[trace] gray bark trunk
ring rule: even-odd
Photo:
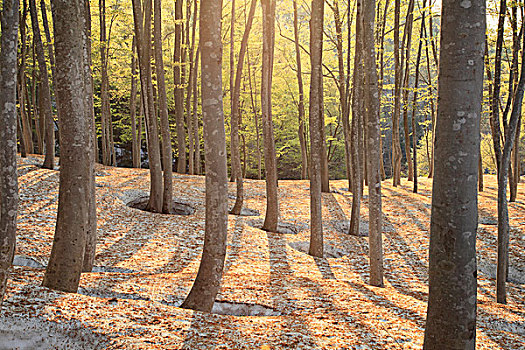
[[[57,100],[63,113],[59,126],[60,139],[61,161],[58,210],[55,234],[50,258],[44,278],[43,285],[49,288],[70,292],[77,292],[84,259],[86,236],[89,231],[89,208],[90,196],[94,194],[90,188],[94,183],[92,179],[94,172],[94,161],[90,114],[86,110],[87,92],[85,81],[85,46],[87,41],[85,27],[84,4],[83,0],[53,0],[52,5],[57,63]]]
[[[220,2],[209,0],[202,0],[200,11],[200,38],[202,54],[201,67],[203,81],[210,83],[202,85],[202,102],[204,122],[205,157],[206,171],[206,209],[205,234],[203,252],[197,276],[193,286],[182,307],[206,312],[210,312],[220,287],[226,253],[226,247],[228,216],[228,191],[227,160],[222,93],[222,69],[221,14],[222,10]]]
[[[278,180],[277,173],[277,164],[274,137],[273,133],[271,88],[272,84],[275,29],[275,0],[262,0],[263,18],[263,37],[262,68],[261,91],[262,123],[264,146],[264,155],[266,179],[267,206],[263,229],[272,232],[276,232],[277,230],[279,212],[278,199],[278,189],[277,184]]]
[[[17,52],[19,17],[18,11],[19,7],[19,0],[4,0],[1,13],[0,74],[0,116],[1,120],[0,137],[0,305],[2,304],[7,284],[7,280],[14,255],[16,238],[18,203],[17,153],[17,121],[16,98],[17,76]]]
[[[30,9],[32,26],[39,71],[40,82],[39,93],[40,107],[41,105],[40,113],[44,121],[45,125],[43,129],[45,145],[45,157],[43,167],[49,169],[54,169],[55,143],[55,134],[51,99],[51,95],[49,83],[49,79],[43,46],[41,37],[35,0],[30,0]]]
[[[173,183],[172,182],[173,177],[172,164],[172,153],[171,138],[168,111],[167,96],[165,82],[162,44],[161,9],[161,0],[155,0],[154,40],[155,56],[155,62],[158,91],[158,102],[161,126],[162,143],[163,183],[163,188],[162,213],[170,213],[172,202]]]
[[[439,93],[435,151],[435,164],[433,186],[429,262],[429,296],[424,344],[424,349],[474,349],[476,336],[476,308],[477,290],[476,235],[478,219],[477,184],[480,136],[480,116],[482,112],[483,71],[483,58],[486,22],[484,0],[472,0],[468,2],[458,2],[454,0],[444,0],[442,4],[441,43],[438,89]]]
[[[177,133],[178,157],[177,168],[177,172],[182,174],[186,173],[186,166],[187,162],[186,153],[186,135],[184,123],[184,111],[183,100],[184,96],[183,81],[181,77],[182,40],[182,22],[183,16],[182,12],[183,0],[175,0],[175,27],[174,50],[173,64],[174,83],[175,87],[174,91],[175,107],[175,114]]]
[[[310,87],[309,116],[311,156],[310,167],[310,190],[311,232],[310,239],[309,254],[316,257],[323,258],[323,240],[322,217],[322,152],[324,152],[322,132],[323,133],[324,128],[322,115],[323,111],[322,60],[323,36],[324,0],[312,0],[311,8],[310,33],[311,82]]]

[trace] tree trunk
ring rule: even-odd
[[[136,77],[137,75],[137,66],[135,53],[136,49],[136,38],[134,35],[132,45],[132,55],[131,70],[132,74],[131,81],[130,111],[130,118],[132,134],[132,164],[133,168],[140,168],[140,146],[138,141],[137,132],[136,107],[137,85]]]
[[[522,64],[520,76],[512,106],[512,111],[505,135],[505,140],[500,158],[500,163],[498,173],[498,251],[497,274],[497,302],[506,304],[506,283],[508,270],[509,254],[509,219],[506,188],[507,184],[508,172],[511,159],[511,154],[514,144],[516,136],[522,108],[522,104],[525,87],[525,50],[522,51]],[[523,47],[525,47],[525,21],[522,25]]]
[[[195,159],[194,163],[195,169],[195,174],[199,175],[202,173],[201,168],[200,142],[199,131],[200,127],[198,111],[198,86],[197,82],[198,80],[198,72],[200,52],[200,45],[197,49],[194,65],[194,70],[195,74],[193,76],[193,106],[193,121],[194,125],[193,127],[194,137],[193,137],[195,145],[195,151],[194,155]]]
[[[94,162],[91,121],[86,107],[87,93],[85,75],[85,55],[86,33],[85,29],[84,4],[83,0],[52,0],[52,6],[55,41],[57,78],[56,91],[60,110],[63,111],[59,126],[61,159],[60,169],[59,202],[55,234],[50,258],[44,278],[43,285],[49,288],[70,292],[77,292],[84,259],[86,238],[89,228],[89,196],[94,194],[89,187],[94,186],[93,174]]]
[[[519,146],[521,127],[521,120],[522,118],[520,113],[517,127],[512,154],[512,166],[513,172],[512,174],[513,180],[510,187],[510,197],[509,202],[516,202],[517,196],[517,189],[519,181],[520,176],[519,175],[520,170],[519,167],[520,162],[519,153]]]
[[[306,179],[308,176],[308,163],[307,148],[305,136],[305,129],[304,125],[305,119],[304,94],[304,88],[302,76],[302,65],[301,61],[298,24],[297,1],[293,0],[294,22],[294,37],[296,61],[297,70],[296,73],[297,77],[299,94],[298,109],[298,120],[299,124],[298,133],[300,143],[302,164],[301,169],[301,179]]]
[[[243,185],[243,177],[241,164],[239,132],[240,114],[240,104],[241,82],[244,62],[247,49],[248,40],[252,25],[256,7],[256,0],[252,0],[251,3],[247,22],[241,43],[235,76],[232,94],[231,133],[231,150],[232,172],[235,176],[236,184],[236,200],[231,213],[235,215],[240,215],[242,209],[244,196]]]
[[[310,239],[309,254],[316,257],[323,257],[322,203],[322,165],[323,139],[322,135],[324,128],[322,115],[323,111],[322,59],[323,35],[324,0],[312,0],[311,7],[310,34],[311,81],[310,86],[309,123],[311,156],[310,160],[310,190],[311,232]]]
[[[4,0],[1,13],[0,62],[0,117],[2,121],[0,132],[0,305],[2,304],[7,284],[7,280],[15,252],[18,204],[17,151],[17,121],[16,98],[17,76],[17,56],[19,13],[19,0]]]
[[[369,227],[370,285],[383,287],[383,260],[382,237],[382,211],[381,188],[380,159],[382,155],[381,150],[377,147],[381,133],[380,128],[379,108],[378,85],[378,78],[376,69],[374,37],[375,1],[363,1],[362,9],[363,13],[362,18],[363,22],[362,26],[363,46],[363,68],[365,80],[365,86],[364,97],[367,110],[366,116],[366,123],[367,135],[366,140],[367,146],[367,166],[369,198]]]
[[[417,157],[417,146],[418,142],[417,129],[418,124],[417,119],[417,103],[419,80],[421,56],[422,54],[422,46],[424,37],[425,19],[426,4],[426,0],[423,0],[423,3],[421,13],[421,25],[420,32],[418,49],[416,61],[415,72],[415,77],[413,97],[412,110],[412,141],[413,149],[412,147],[413,155],[413,193],[418,193],[418,180]]]
[[[183,0],[175,0],[175,29],[174,48],[173,65],[174,83],[175,87],[174,91],[175,109],[175,114],[177,133],[178,157],[177,168],[177,172],[182,174],[186,173],[187,158],[186,157],[186,135],[184,123],[184,110],[183,101],[184,97],[183,82],[181,78],[182,37],[182,22],[183,16],[182,12],[183,4]]]
[[[404,59],[405,63],[404,78],[402,83],[403,99],[403,120],[405,144],[405,153],[407,161],[408,171],[408,181],[413,181],[414,173],[410,149],[410,134],[408,118],[409,96],[410,74],[410,63],[411,43],[413,23],[414,0],[410,0],[408,7],[404,32],[404,37],[406,37],[406,41]]]
[[[160,115],[162,141],[163,187],[162,212],[167,214],[171,212],[173,186],[172,181],[173,177],[172,164],[172,151],[170,129],[168,111],[167,97],[164,73],[164,66],[162,54],[163,50],[162,47],[161,6],[161,0],[155,0],[154,40],[155,56],[155,62],[157,82],[158,92],[158,103]]]
[[[162,172],[156,112],[154,102],[151,68],[151,24],[152,8],[151,0],[146,0],[143,14],[139,0],[133,0],[133,10],[139,60],[142,96],[143,96],[144,110],[146,122],[147,134],[148,156],[150,172],[150,195],[147,210],[153,212],[162,212],[163,206],[163,185]]]
[[[111,126],[112,122],[109,91],[108,62],[108,43],[106,31],[106,11],[105,0],[99,0],[100,35],[101,84],[101,119],[102,141],[102,163],[105,165],[117,165],[112,163],[112,158],[113,150],[112,152]]]
[[[477,201],[477,180],[480,137],[480,118],[482,111],[483,71],[483,56],[485,29],[485,0],[471,0],[468,4],[450,0],[443,0],[442,5],[441,45],[439,72],[439,93],[435,153],[435,171],[433,183],[429,262],[429,296],[424,344],[424,349],[474,349],[476,336],[476,295],[477,291],[476,236],[478,218]],[[477,23],[471,26],[464,23]]]
[[[279,213],[278,196],[278,189],[277,184],[278,180],[277,173],[277,165],[274,136],[273,133],[271,89],[272,84],[275,32],[275,0],[262,0],[263,18],[263,41],[262,64],[261,96],[262,114],[262,123],[264,146],[264,154],[266,182],[267,206],[263,229],[267,231],[273,232],[277,231]]]
[[[383,14],[382,19],[381,30],[381,34],[379,35],[380,41],[380,53],[379,57],[380,67],[380,74],[378,86],[379,106],[380,117],[382,113],[381,109],[382,105],[382,96],[384,81],[384,49],[385,35],[386,23],[388,11],[390,0],[386,0]],[[384,165],[383,156],[383,146],[382,135],[380,135],[379,143],[381,152],[380,167],[382,181],[386,179],[386,173]]]
[[[400,49],[399,43],[400,25],[400,0],[395,0],[395,4],[394,43],[394,62],[395,76],[394,99],[394,112],[392,122],[392,159],[393,181],[393,187],[400,185],[401,159],[401,153],[399,127],[401,92],[401,73],[402,67],[400,63],[399,53]]]
[[[194,91],[194,86],[193,82],[196,69],[194,52],[195,50],[195,39],[196,31],[197,9],[198,2],[195,0],[193,2],[194,8],[192,26],[192,38],[189,53],[189,58],[187,63],[189,67],[189,75],[187,85],[186,102],[186,116],[189,140],[189,155],[188,159],[189,175],[195,175],[195,139],[194,125],[191,102]],[[188,15],[188,25],[190,20]],[[189,41],[187,44],[190,45]]]
[[[31,126],[28,118],[28,114],[26,108],[26,88],[26,76],[25,72],[27,60],[28,47],[26,31],[27,11],[28,11],[26,1],[23,1],[23,5],[22,14],[20,18],[21,24],[19,27],[20,31],[21,45],[21,58],[18,73],[18,95],[20,108],[20,112],[22,132],[21,136],[23,140],[24,146],[27,153],[32,154],[34,153],[34,146],[32,136]]]
[[[201,47],[202,53],[201,68],[203,80],[210,84],[202,84],[202,92],[204,127],[206,175],[206,215],[204,245],[201,261],[195,282],[189,294],[181,307],[207,312],[211,311],[220,286],[226,253],[226,247],[228,216],[228,193],[227,162],[222,93],[222,69],[221,15],[222,9],[220,1],[202,0],[200,11],[200,43],[207,43]]]
[[[360,144],[359,131],[363,100],[362,87],[363,76],[362,59],[363,46],[362,39],[362,22],[361,18],[362,14],[362,1],[359,0],[358,3],[356,17],[356,37],[354,63],[352,103],[351,149],[351,156],[352,168],[351,172],[352,196],[352,200],[351,215],[349,229],[349,235],[360,235],[360,213],[362,190],[362,182],[361,159],[359,150]]]
[[[86,118],[88,119],[90,127],[89,131],[90,137],[90,148],[93,161],[92,173],[90,177],[88,200],[88,226],[86,232],[86,242],[82,272],[91,272],[94,264],[96,254],[97,234],[96,194],[95,179],[95,170],[94,165],[97,159],[96,150],[97,152],[96,141],[96,130],[94,114],[93,83],[91,52],[91,21],[90,0],[83,0],[84,8],[83,15],[86,21],[86,25],[84,29],[85,33],[83,37],[84,41],[84,55],[83,76],[85,87],[84,99]]]
[[[30,9],[33,32],[33,39],[35,43],[36,55],[39,67],[40,87],[39,91],[40,107],[41,105],[40,113],[45,122],[43,129],[45,144],[45,156],[43,168],[50,169],[54,169],[55,143],[55,135],[51,97],[48,74],[44,51],[41,37],[35,0],[30,0]]]

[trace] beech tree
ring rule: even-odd
[[[197,276],[190,292],[181,307],[207,312],[211,311],[220,286],[226,253],[226,247],[228,216],[228,185],[226,140],[224,122],[222,91],[222,56],[221,25],[222,3],[211,0],[202,0],[200,10],[200,38],[202,54],[201,64],[202,78],[206,83],[202,84],[202,98],[205,150],[206,178],[206,197],[205,232],[203,252]]]
[[[369,203],[369,244],[370,266],[370,284],[376,286],[383,286],[383,260],[382,237],[382,211],[381,188],[380,158],[382,154],[381,150],[377,147],[381,136],[380,127],[378,87],[378,78],[376,69],[374,36],[375,20],[375,0],[370,1],[363,1],[362,9],[363,13],[362,18],[362,24],[363,66],[365,85],[363,94],[366,111],[366,126],[367,136],[365,141],[367,144],[367,151],[366,162],[368,181]]]
[[[43,167],[49,169],[53,169],[55,163],[54,159],[55,153],[55,130],[51,100],[51,95],[49,83],[49,77],[45,57],[38,19],[38,15],[35,0],[30,0],[30,10],[33,33],[33,37],[39,70],[39,97],[40,107],[39,112],[43,115],[44,125],[42,124],[45,144],[45,157]]]
[[[59,127],[61,158],[58,213],[52,250],[44,278],[43,285],[50,288],[70,292],[77,292],[83,265],[86,241],[89,228],[89,216],[91,215],[89,206],[90,198],[95,193],[89,187],[94,186],[93,175],[94,161],[90,114],[87,105],[85,77],[86,32],[84,27],[86,23],[84,13],[86,4],[81,0],[52,0],[52,6],[55,41],[57,78],[56,85],[57,99],[63,112]]]
[[[164,65],[162,55],[163,50],[162,47],[161,0],[155,0],[154,5],[155,9],[154,32],[155,63],[158,89],[158,106],[160,117],[161,126],[162,144],[163,186],[162,213],[170,213],[172,203],[173,181],[172,160],[172,150],[170,129],[168,113],[168,108],[166,88],[164,72]]]
[[[323,257],[323,240],[322,217],[322,195],[321,191],[322,185],[322,152],[324,151],[322,134],[324,127],[322,115],[323,111],[322,55],[323,43],[323,32],[324,0],[312,0],[311,9],[310,34],[311,68],[310,99],[309,112],[311,152],[310,165],[310,192],[311,230],[309,254],[318,257]]]
[[[3,301],[9,272],[14,256],[16,235],[18,203],[17,156],[17,119],[16,98],[17,76],[17,57],[19,14],[19,0],[14,0],[2,0],[0,50],[0,306]]]
[[[477,200],[477,191],[480,133],[479,134],[483,84],[483,62],[486,22],[484,0],[474,0],[462,2],[451,0],[444,0],[442,4],[441,43],[438,87],[439,95],[436,135],[429,260],[429,295],[424,344],[424,349],[474,349],[476,337],[476,308],[477,288],[476,235],[478,219]]]
[[[153,212],[162,212],[163,206],[163,183],[157,119],[155,106],[152,80],[151,53],[151,28],[152,6],[152,0],[145,0],[143,9],[140,0],[133,0],[133,9],[135,32],[139,60],[142,100],[146,120],[147,134],[148,155],[150,174],[150,195],[146,210]]]
[[[264,155],[266,179],[266,190],[267,202],[265,219],[263,225],[264,230],[272,232],[277,232],[279,214],[278,193],[277,181],[278,183],[275,144],[273,131],[272,112],[272,83],[275,35],[275,0],[262,0],[263,18],[263,41],[262,64],[261,94],[262,122],[264,149]]]
[[[251,3],[246,26],[241,43],[233,87],[232,94],[231,132],[231,151],[232,173],[235,177],[236,185],[236,200],[231,212],[233,215],[240,215],[242,210],[244,193],[243,186],[243,173],[241,167],[240,144],[239,135],[240,113],[240,104],[241,82],[242,75],[249,36],[253,22],[256,6],[256,0],[252,0]]]

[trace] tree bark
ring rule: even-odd
[[[184,97],[183,82],[181,78],[182,36],[182,22],[183,16],[182,12],[183,4],[183,0],[175,0],[175,29],[174,48],[173,65],[174,83],[175,87],[174,91],[175,109],[175,114],[177,133],[178,157],[177,168],[177,172],[182,174],[186,173],[187,158],[186,157],[186,135],[184,123],[184,110],[183,101]]]
[[[39,96],[41,109],[40,112],[45,123],[43,129],[45,144],[45,157],[43,165],[43,168],[50,169],[54,169],[55,143],[55,135],[54,124],[48,73],[38,20],[37,10],[35,0],[30,0],[30,9],[33,32],[33,39],[35,43],[36,54],[39,70],[40,83]]]
[[[439,92],[435,152],[435,171],[433,185],[429,259],[429,296],[424,343],[424,349],[474,349],[476,336],[476,306],[477,290],[476,235],[478,218],[477,201],[477,182],[480,135],[480,116],[482,112],[483,72],[483,58],[486,24],[484,0],[472,0],[468,2],[458,2],[454,0],[444,0],[442,4],[441,44],[439,72]]]
[[[367,135],[366,140],[367,146],[367,166],[369,201],[369,228],[370,284],[374,286],[383,287],[383,259],[382,236],[382,211],[381,188],[380,159],[382,155],[381,150],[377,147],[381,133],[380,128],[379,108],[378,85],[378,78],[376,69],[374,37],[375,19],[375,0],[370,1],[363,1],[362,9],[363,13],[362,19],[363,51],[363,63],[365,82],[365,91],[364,95],[366,108],[366,123]]]
[[[324,0],[312,0],[311,7],[310,34],[311,81],[310,86],[310,100],[309,109],[311,160],[310,163],[310,200],[311,222],[310,226],[311,232],[310,239],[309,254],[316,257],[323,258],[323,240],[322,217],[322,152],[324,151],[322,134],[324,127],[322,115],[323,111],[322,59],[323,35]]]
[[[404,78],[402,83],[403,99],[403,121],[405,144],[405,153],[407,161],[408,171],[408,181],[412,181],[414,176],[414,171],[412,161],[410,143],[410,134],[408,118],[409,97],[410,67],[410,63],[411,43],[413,23],[414,0],[410,0],[409,2],[406,19],[404,32],[404,36],[406,39],[404,59],[405,63]]]
[[[509,218],[507,198],[507,181],[509,173],[509,167],[511,159],[511,154],[514,144],[516,136],[522,108],[522,104],[525,87],[525,49],[522,53],[522,64],[520,76],[512,106],[512,110],[509,122],[505,132],[505,140],[500,158],[498,174],[498,250],[497,273],[497,302],[506,304],[506,283],[508,270],[509,256]],[[525,47],[525,22],[522,25],[523,47]]]
[[[267,203],[265,219],[263,225],[263,229],[267,231],[273,232],[277,231],[279,213],[278,196],[278,189],[277,184],[278,180],[277,171],[277,165],[272,117],[272,97],[271,99],[275,34],[275,8],[276,4],[275,0],[262,0],[263,18],[263,41],[262,64],[261,96],[262,114],[262,122],[264,149],[264,155],[266,179],[266,185]]]
[[[221,15],[222,9],[221,2],[209,0],[202,0],[200,11],[200,38],[202,54],[201,67],[203,81],[209,82],[209,84],[202,84],[202,94],[204,125],[206,177],[206,216],[204,246],[201,261],[195,282],[182,307],[207,312],[211,311],[220,286],[226,253],[226,247],[228,216],[228,191],[227,162],[222,93],[222,54],[221,29]]]
[[[232,174],[235,175],[236,185],[236,200],[230,214],[240,215],[242,209],[244,196],[243,185],[243,177],[241,164],[239,132],[240,114],[240,103],[241,83],[242,75],[249,36],[251,29],[256,7],[256,0],[252,0],[251,3],[247,22],[241,43],[235,76],[232,94],[231,133],[231,150]]]
[[[43,285],[49,288],[70,292],[77,292],[84,259],[86,238],[89,228],[89,196],[95,194],[89,189],[94,183],[92,179],[94,172],[94,161],[90,114],[86,111],[87,92],[84,73],[85,65],[85,45],[87,41],[85,28],[84,5],[83,0],[52,0],[52,6],[55,40],[57,79],[56,91],[60,110],[63,111],[59,126],[61,158],[60,171],[59,200],[56,229],[50,258],[44,278]]]
[[[137,65],[135,53],[136,49],[136,38],[134,35],[132,45],[132,55],[131,70],[132,74],[131,81],[130,111],[130,117],[132,136],[132,164],[133,168],[141,168],[141,161],[140,146],[137,135],[136,105],[137,87],[137,82],[136,78],[137,74]]]
[[[401,159],[401,153],[399,127],[401,92],[401,72],[402,68],[400,62],[399,54],[400,48],[399,44],[400,26],[400,0],[395,0],[395,4],[394,43],[394,62],[395,76],[394,99],[394,112],[392,122],[392,157],[393,187],[400,185]]]
[[[167,96],[165,82],[163,57],[162,56],[163,48],[162,50],[161,0],[154,0],[155,11],[154,28],[154,36],[155,62],[158,92],[158,103],[160,115],[162,142],[163,185],[162,212],[167,214],[171,212],[173,187],[172,178],[173,180],[172,160],[173,158],[172,153],[171,138],[168,111]]]
[[[352,200],[351,215],[349,229],[349,235],[360,235],[360,212],[363,180],[362,179],[360,145],[359,131],[363,100],[362,87],[363,76],[362,59],[363,46],[362,39],[362,22],[361,18],[362,14],[362,0],[357,1],[356,26],[356,37],[354,61],[353,83],[352,104],[351,147],[351,155],[352,169],[351,173],[352,195]]]
[[[162,172],[156,112],[154,101],[151,68],[151,24],[152,8],[151,0],[145,0],[144,14],[139,0],[133,0],[133,11],[139,61],[141,85],[146,123],[147,133],[148,156],[150,172],[150,195],[147,210],[153,212],[162,212],[163,206],[163,185]]]
[[[1,15],[0,60],[0,116],[1,120],[0,137],[0,305],[2,304],[7,284],[7,280],[15,252],[18,204],[17,149],[17,121],[16,98],[17,76],[17,56],[19,13],[19,0],[4,0]]]

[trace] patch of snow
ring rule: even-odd
[[[33,258],[28,257],[20,255],[15,255],[13,262],[13,266],[21,266],[34,268],[39,269],[44,269],[46,266]]]
[[[64,323],[57,323],[48,321],[40,317],[15,315],[9,315],[0,317],[0,350],[8,350],[15,349],[22,350],[45,349],[69,349],[73,350],[90,349],[101,349],[106,347],[109,343],[108,339],[96,334],[90,330],[85,328],[79,321],[68,321]]]
[[[213,306],[211,313],[216,314],[222,315],[241,316],[278,316],[282,314],[280,312],[272,308],[257,304],[239,303],[228,302],[220,301],[216,301]]]

